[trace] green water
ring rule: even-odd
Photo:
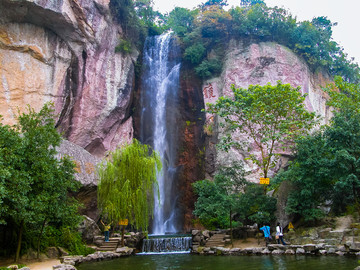
[[[169,269],[224,270],[240,269],[249,270],[297,270],[301,269],[310,270],[353,270],[358,264],[358,259],[354,257],[326,256],[293,256],[295,255],[267,256],[204,256],[185,254],[170,254],[168,255],[139,255],[108,261],[104,261],[93,263],[85,263],[78,266],[77,270],[118,270],[122,269],[131,270],[154,270]]]

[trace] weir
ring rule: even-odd
[[[151,237],[148,239],[143,239],[142,253],[189,253],[191,248],[192,242],[192,238],[187,236],[169,236],[165,237],[164,236],[160,237]]]
[[[177,124],[179,117],[178,107],[180,60],[181,60],[179,47],[169,32],[158,36],[147,37],[144,47],[143,65],[140,102],[141,108],[140,131],[140,138],[141,142],[152,146],[160,155],[163,166],[163,170],[157,174],[157,178],[160,196],[160,200],[158,203],[158,195],[155,189],[155,203],[153,223],[150,227],[151,234],[162,235],[171,233],[173,234],[181,231],[182,227],[177,208],[178,193],[176,184],[177,172],[176,162],[177,160],[178,139],[179,133]]]

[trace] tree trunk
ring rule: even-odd
[[[40,243],[42,236],[44,228],[46,221],[46,219],[44,219],[41,229],[41,230],[38,237],[37,248],[37,259],[39,259],[40,249]]]
[[[124,241],[125,227],[126,226],[122,225],[122,233],[121,246],[124,247]]]
[[[20,224],[19,232],[18,237],[18,241],[16,253],[15,260],[15,262],[18,262],[20,254],[22,239],[23,230],[24,226],[24,221],[22,220]]]
[[[232,220],[232,211],[230,206],[230,230],[231,244],[233,248],[233,235]]]

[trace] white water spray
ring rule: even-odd
[[[157,179],[160,193],[160,201],[157,200],[157,193],[155,200],[154,216],[152,230],[152,234],[162,235],[166,233],[174,233],[178,232],[176,221],[176,196],[174,183],[176,175],[177,139],[176,137],[178,133],[176,124],[178,115],[177,108],[177,102],[179,83],[179,78],[180,62],[177,56],[177,47],[174,48],[170,32],[159,36],[151,37],[147,38],[145,45],[143,63],[145,69],[143,73],[141,103],[142,108],[141,123],[141,139],[143,143],[151,144],[155,150],[159,152],[163,165],[163,171],[158,173]]]

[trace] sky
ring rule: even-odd
[[[298,21],[309,20],[315,17],[323,16],[327,16],[332,23],[336,22],[339,24],[333,27],[333,40],[343,47],[349,58],[350,57],[354,57],[356,62],[360,65],[360,18],[357,16],[360,16],[360,0],[287,0],[264,0],[267,6],[272,7],[276,6],[284,8],[290,12]],[[162,13],[169,12],[176,6],[192,9],[207,0],[153,0],[155,9],[161,11]],[[239,5],[240,0],[228,0],[229,7]]]

